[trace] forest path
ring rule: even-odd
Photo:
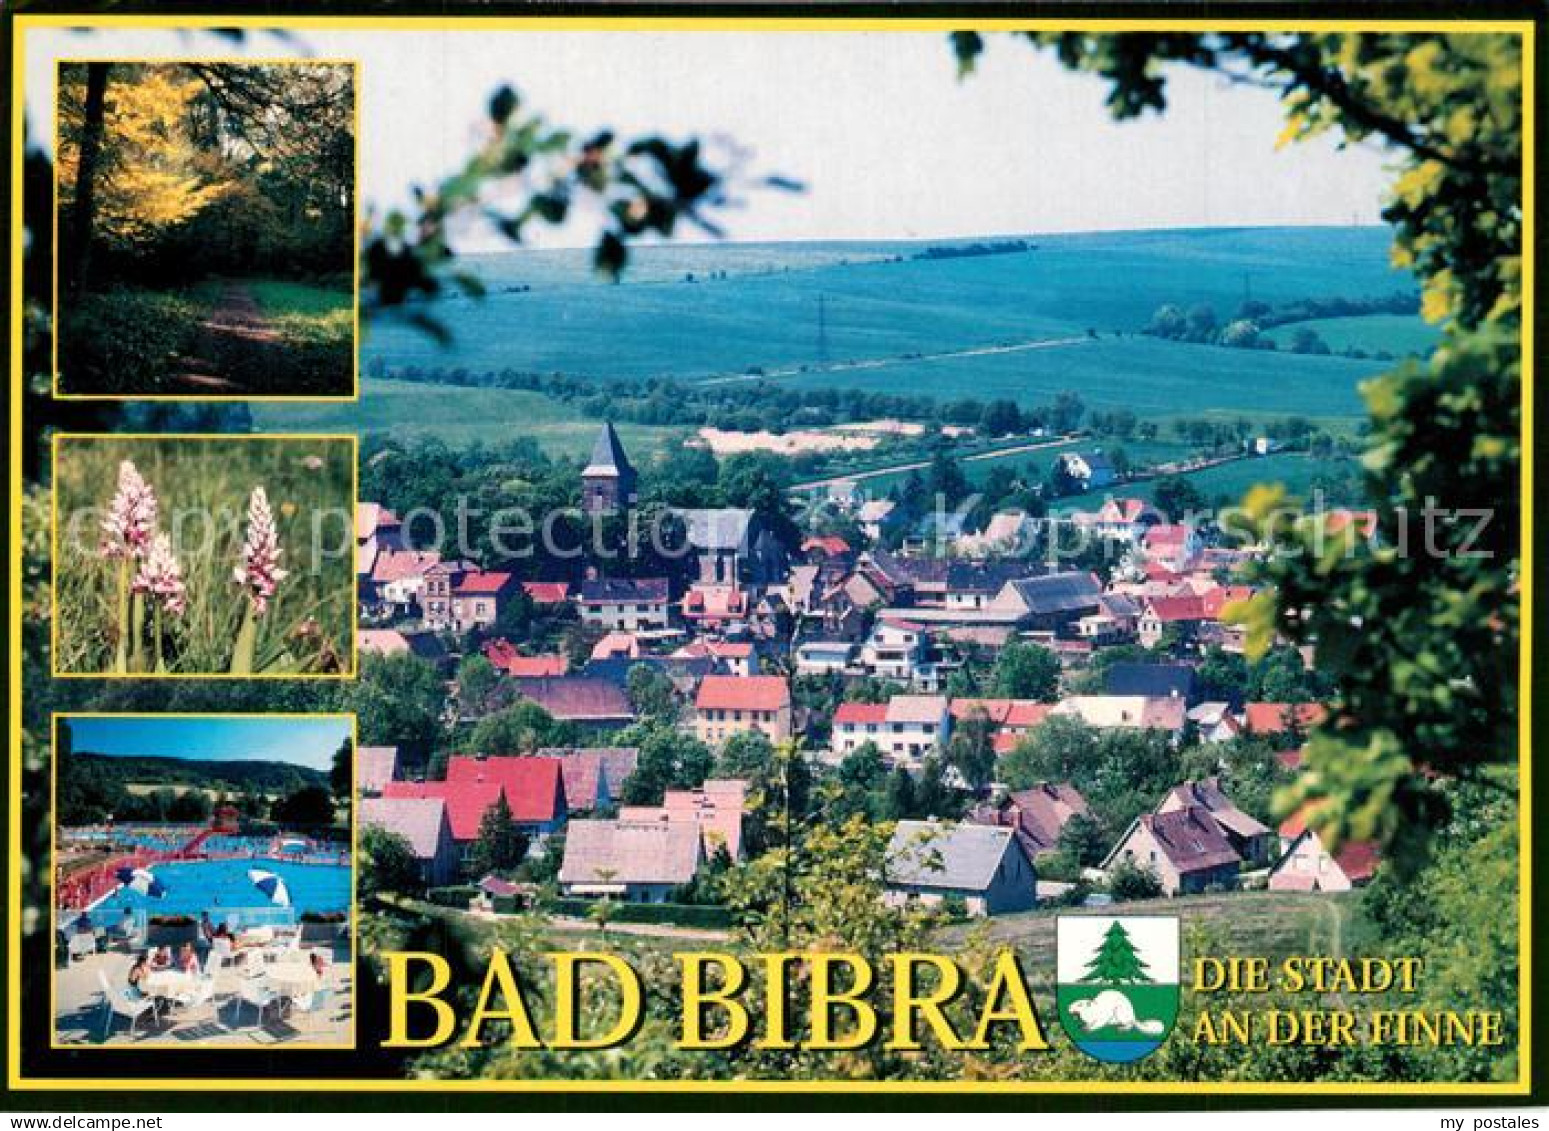
[[[229,394],[238,395],[254,391],[267,372],[280,368],[285,340],[263,311],[249,288],[241,283],[226,284],[218,301],[206,319],[200,323],[191,354],[178,358],[179,370],[169,378],[175,386],[190,393]]]

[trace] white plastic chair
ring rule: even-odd
[[[283,1001],[280,996],[261,981],[255,979],[242,981],[238,990],[238,1017],[239,1021],[243,1006],[250,1005],[254,1007],[257,1024],[262,1024],[264,1012],[270,1008],[275,1008],[277,1016]]]
[[[148,996],[131,997],[127,986],[117,990],[111,985],[104,971],[98,970],[98,977],[106,1011],[104,1035],[104,1042],[111,1034],[113,1015],[127,1017],[130,1022],[130,1034],[134,1033],[138,1019],[149,1012],[158,1023],[160,1019],[155,1000]]]

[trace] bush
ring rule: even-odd
[[[1114,899],[1119,902],[1157,898],[1162,894],[1161,884],[1155,872],[1149,868],[1142,868],[1129,861],[1124,861],[1115,866],[1109,873],[1108,890]]]
[[[454,885],[432,888],[427,891],[426,897],[430,902],[439,906],[461,909],[466,909],[470,901],[479,894],[479,889],[472,885]]]
[[[609,918],[614,922],[655,923],[707,929],[728,929],[733,919],[729,910],[719,906],[664,903],[655,904],[617,902]],[[584,919],[589,916],[596,901],[582,899],[562,898],[550,901],[546,909],[556,915]]]

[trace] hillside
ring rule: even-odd
[[[258,760],[222,761],[149,756],[120,757],[77,751],[69,757],[72,769],[100,780],[126,786],[131,783],[180,788],[189,787],[206,788],[220,782],[236,791],[264,794],[284,794],[309,786],[328,787],[328,775],[320,771],[286,762]]]
[[[1393,364],[1376,358],[1308,355],[1167,341],[1140,334],[1159,306],[1209,307],[1224,324],[1247,298],[1277,306],[1315,298],[1367,299],[1415,290],[1412,279],[1388,264],[1390,234],[1380,227],[1154,231],[1030,237],[1027,251],[989,255],[929,255],[936,243],[813,243],[669,246],[642,249],[623,284],[604,285],[591,274],[584,251],[521,252],[468,258],[491,288],[484,299],[452,298],[432,307],[452,336],[448,347],[393,319],[373,324],[362,348],[363,373],[450,371],[562,374],[604,384],[664,376],[699,383],[768,379],[807,389],[851,389],[930,396],[940,400],[1010,398],[1028,406],[1047,404],[1059,391],[1076,391],[1091,410],[1128,409],[1147,419],[1305,416],[1333,433],[1349,433],[1365,413],[1357,386]],[[275,431],[322,427],[436,436],[457,445],[530,434],[554,454],[581,452],[594,426],[574,407],[540,394],[510,390],[438,389],[427,395],[404,383],[367,379],[358,405],[255,407],[259,428]],[[1418,317],[1384,315],[1326,321],[1324,337],[1334,349],[1425,349],[1435,335]],[[676,441],[679,432],[643,429],[626,441],[648,447]],[[1266,336],[1285,344],[1291,331],[1282,326]]]

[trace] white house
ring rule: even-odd
[[[847,754],[870,741],[892,762],[910,767],[918,766],[923,758],[942,749],[950,737],[951,717],[948,699],[938,695],[904,695],[894,697],[886,704],[844,703],[836,711],[833,722],[832,748],[838,753]]]

